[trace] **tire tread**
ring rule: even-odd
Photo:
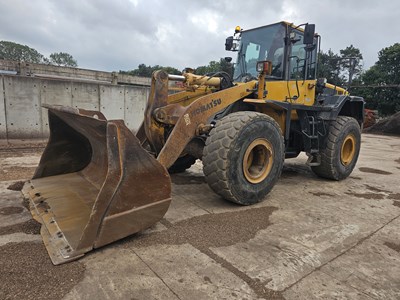
[[[357,122],[354,118],[346,116],[338,116],[336,120],[332,122],[329,127],[329,132],[327,138],[327,143],[325,149],[321,150],[320,154],[321,158],[321,165],[312,167],[312,171],[317,175],[321,177],[329,179],[338,180],[342,179],[340,175],[337,171],[335,167],[335,146],[338,142],[340,138],[340,135],[346,125],[350,123],[355,123],[359,126]]]
[[[233,113],[217,121],[216,125],[210,133],[209,137],[207,138],[203,152],[203,170],[207,181],[212,190],[227,200],[240,204],[246,204],[235,197],[231,190],[230,183],[227,174],[229,167],[228,153],[231,148],[232,144],[235,140],[243,127],[250,123],[248,126],[252,126],[251,121],[258,119],[271,123],[279,129],[279,126],[276,121],[267,115],[261,113],[248,111],[239,112]],[[283,145],[283,136],[281,136],[281,141]],[[282,152],[282,161],[283,163],[284,156]]]

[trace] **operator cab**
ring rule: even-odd
[[[284,22],[281,22],[249,30],[243,30],[238,27],[236,27],[234,36],[227,37],[225,46],[226,50],[238,52],[237,59],[234,70],[233,80],[237,82],[244,82],[258,78],[258,73],[256,67],[258,61],[268,61],[272,62],[272,71],[270,75],[266,75],[266,80],[311,80],[316,78],[317,56],[317,51],[319,40],[319,36],[315,35],[314,30],[315,28],[313,24],[305,24],[305,29],[300,28],[301,25],[296,27],[291,24]]]

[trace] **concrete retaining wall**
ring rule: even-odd
[[[2,73],[0,84],[0,139],[16,139],[45,138],[49,135],[47,109],[40,108],[42,104],[57,104],[93,110],[99,110],[109,119],[123,119],[130,130],[136,130],[139,126],[143,119],[143,114],[149,91],[149,80],[141,78],[133,86],[135,77],[129,75],[130,85],[125,85],[113,83],[108,83],[104,80],[99,81],[89,76],[85,78],[68,77],[63,73],[62,77],[55,74],[44,76],[38,73],[31,73],[27,76],[21,75],[11,75]],[[86,74],[90,74],[90,70],[86,70]],[[107,72],[100,72],[102,76]],[[61,68],[64,73],[66,68]]]

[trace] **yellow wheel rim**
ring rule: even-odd
[[[265,139],[260,138],[253,141],[248,147],[244,155],[243,162],[243,169],[245,178],[251,183],[256,184],[261,182],[267,177],[271,170],[273,162],[273,149],[269,141]]]
[[[340,157],[341,159],[341,163],[345,166],[349,165],[352,161],[355,155],[356,149],[356,139],[354,135],[353,134],[349,134],[345,138],[341,148],[341,153]]]

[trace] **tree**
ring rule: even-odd
[[[134,76],[147,77],[151,77],[152,73],[157,70],[163,70],[169,74],[180,75],[181,73],[178,69],[171,67],[165,67],[157,65],[153,66],[148,66],[142,63],[143,64],[139,64],[137,69],[132,70],[128,71],[120,71],[121,74],[125,74]]]
[[[181,75],[183,73],[177,69],[173,67],[161,67],[162,71],[163,70],[169,74],[177,75]]]
[[[151,77],[152,73],[152,68],[151,66],[147,66],[144,64],[139,64],[138,68],[131,71],[132,75],[144,77]]]
[[[344,72],[345,76],[347,77],[348,83],[348,88],[352,83],[353,79],[357,78],[361,75],[362,69],[362,61],[363,57],[359,49],[354,47],[352,44],[344,49],[340,50],[341,66],[341,71]]]
[[[318,55],[319,67],[317,76],[320,78],[326,78],[328,82],[339,86],[345,86],[347,82],[347,88],[351,85],[352,81],[359,78],[362,72],[362,64],[361,62],[363,58],[360,50],[351,45],[344,49],[340,50],[340,55],[336,54],[330,49],[325,54],[322,50]]]
[[[340,73],[340,60],[341,60],[339,55],[334,53],[330,48],[325,54],[322,50],[318,53],[318,69],[317,78],[326,78],[329,83],[340,86],[344,84],[345,80]]]
[[[382,49],[378,54],[378,61],[368,70],[362,75],[363,88],[357,89],[357,93],[366,99],[367,107],[373,109],[377,109],[381,115],[390,115],[396,112],[400,111],[400,43],[396,43],[393,45]]]
[[[208,65],[204,66],[198,66],[195,70],[195,74],[200,75],[204,75],[218,72],[219,70],[220,72],[221,67],[220,63],[216,61],[210,61]]]
[[[33,63],[41,63],[46,61],[45,57],[40,53],[36,50],[26,45],[23,45],[16,43],[8,41],[0,41],[0,59],[4,59],[20,61],[28,62]]]
[[[170,74],[179,75],[183,73],[177,69],[173,67],[168,67],[170,66],[165,67],[158,65],[153,66],[147,65],[142,63],[137,66],[139,67],[133,70],[125,71],[120,70],[119,72],[122,74],[144,77],[151,77],[152,73],[157,70],[163,70]],[[195,69],[195,74],[200,75],[204,75],[209,74],[211,75],[222,71],[228,73],[231,77],[233,73],[233,68],[231,63],[227,62],[225,59],[221,58],[220,61],[210,61],[208,65],[204,66],[200,66]]]
[[[50,54],[50,64],[53,64],[59,66],[76,67],[78,66],[77,62],[73,57],[73,56],[67,53],[63,52],[57,52],[59,53],[54,53]]]
[[[36,50],[28,46],[8,41],[0,41],[0,59],[6,59],[11,60],[22,61],[32,63],[39,63],[54,64],[60,66],[64,66],[77,67],[77,61],[70,54],[62,52],[56,53],[52,53],[49,58],[44,56]]]
[[[195,69],[195,74],[200,75],[204,75],[208,74],[211,75],[222,71],[228,73],[232,78],[233,73],[233,69],[232,64],[228,62],[223,58],[221,58],[219,62],[215,61],[210,61],[208,65],[204,66],[200,66]]]

